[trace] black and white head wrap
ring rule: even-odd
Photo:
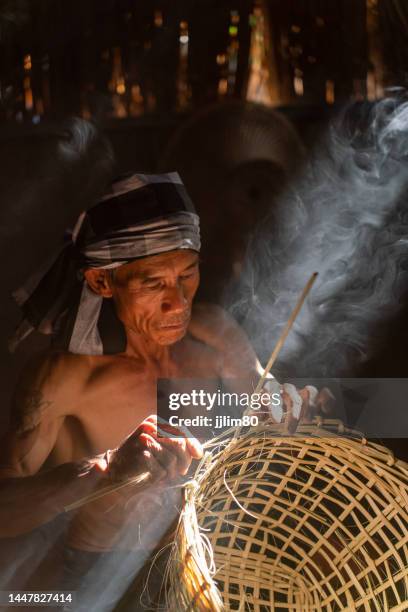
[[[10,343],[10,350],[14,350],[19,343],[35,329],[43,333],[57,335],[59,346],[73,353],[95,355],[120,351],[124,349],[124,330],[115,316],[111,300],[106,300],[91,290],[83,276],[83,270],[89,268],[113,269],[136,259],[180,249],[200,250],[199,218],[178,174],[171,173],[159,175],[135,174],[122,177],[113,182],[111,189],[94,207],[81,214],[71,235],[56,257],[29,279],[25,285],[13,294],[22,309],[24,318]]]

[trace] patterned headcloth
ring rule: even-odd
[[[22,309],[24,318],[10,343],[10,350],[14,350],[19,343],[35,329],[43,333],[58,335],[59,346],[73,353],[95,355],[111,352],[119,352],[118,341],[111,342],[113,334],[125,335],[114,314],[111,300],[104,299],[89,288],[82,271],[88,268],[113,269],[136,259],[179,249],[200,250],[199,218],[178,174],[170,173],[161,175],[132,174],[114,181],[109,192],[91,209],[81,214],[71,235],[56,257],[29,279],[25,285],[13,294]]]

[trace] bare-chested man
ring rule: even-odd
[[[240,381],[259,378],[259,363],[244,333],[219,307],[192,305],[199,282],[199,243],[198,220],[177,174],[158,176],[133,175],[114,183],[110,194],[88,212],[74,232],[75,247],[66,248],[52,271],[25,294],[26,325],[54,330],[60,324],[59,336],[65,340],[65,350],[54,351],[31,365],[16,390],[12,429],[1,446],[1,471],[0,536],[7,537],[25,533],[51,520],[71,504],[99,487],[145,470],[153,474],[150,489],[176,481],[178,476],[186,474],[193,459],[199,459],[202,454],[201,443],[174,430],[178,438],[157,439],[156,388],[158,378],[199,378]],[[120,537],[131,513],[133,521],[147,529],[152,518],[142,496],[129,488],[87,505],[74,516],[69,529],[68,546],[71,550],[98,553],[130,544]],[[104,313],[107,304],[113,304],[118,329],[124,340],[122,348],[106,355],[111,329],[103,330],[103,319],[113,322]],[[56,274],[71,274],[66,266],[73,261],[75,270],[83,272],[80,279],[75,275],[63,301],[54,306],[62,285],[53,280]],[[308,391],[301,391],[302,414],[312,415]],[[286,402],[289,412],[296,402],[287,395]],[[61,328],[61,316],[65,312],[65,327]]]

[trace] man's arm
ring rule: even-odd
[[[0,469],[0,537],[11,537],[25,533],[48,522],[63,512],[64,507],[85,496],[97,487],[103,477],[102,473],[94,462],[88,461],[64,464],[50,470],[30,476],[12,476],[9,466],[4,469]]]
[[[94,460],[68,463],[46,471],[38,473],[52,450],[65,417],[63,397],[64,377],[60,378],[66,369],[63,357],[53,355],[28,368],[18,385],[14,400],[11,431],[5,436],[0,446],[0,537],[9,537],[24,533],[51,520],[62,511],[65,506],[91,491],[104,476]]]

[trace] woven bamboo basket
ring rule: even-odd
[[[315,419],[312,425],[299,425],[296,436],[286,437],[280,424],[268,423],[246,432],[230,432],[212,442],[192,481],[185,488],[185,498],[166,574],[166,610],[173,612],[227,611],[231,610],[265,612],[402,611],[408,610],[408,464],[395,459],[391,451],[380,445],[369,442],[358,432],[345,429],[339,421]]]

